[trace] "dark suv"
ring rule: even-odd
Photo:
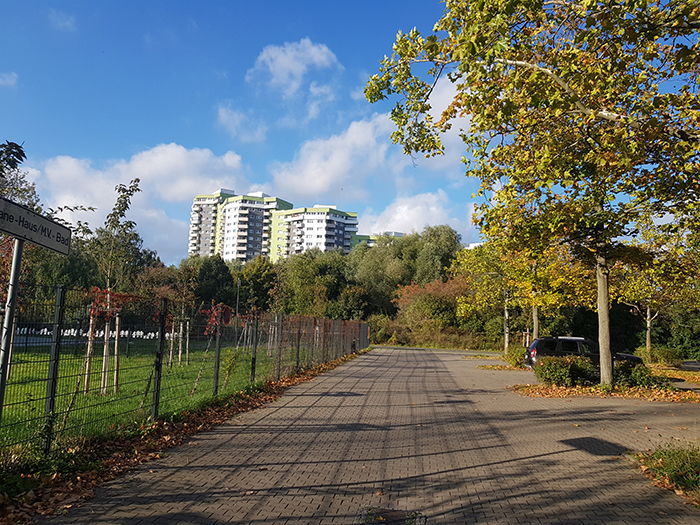
[[[533,341],[526,351],[524,361],[526,366],[532,368],[536,363],[538,358],[544,356],[554,356],[579,355],[590,358],[594,365],[599,366],[600,358],[598,344],[594,341],[580,337],[543,337]],[[635,363],[643,363],[642,359],[633,355],[617,353],[612,353],[613,363],[620,361],[629,361]]]

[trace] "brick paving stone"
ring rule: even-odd
[[[99,488],[96,497],[65,515],[41,521],[51,525],[86,524],[134,525],[164,523],[235,524],[352,524],[360,509],[372,507],[421,512],[431,524],[700,524],[700,512],[673,493],[656,488],[622,455],[627,451],[642,451],[676,440],[700,439],[700,408],[694,404],[672,404],[612,398],[530,399],[511,392],[508,385],[535,381],[532,372],[482,370],[476,366],[494,362],[462,358],[458,352],[378,348],[330,372],[292,388],[277,402],[233,419],[168,452],[166,456]]]

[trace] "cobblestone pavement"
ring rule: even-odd
[[[528,523],[589,524],[700,524],[700,512],[674,493],[656,488],[622,455],[626,450],[640,451],[676,440],[697,440],[700,436],[700,406],[608,398],[547,399],[522,397],[510,391],[506,385],[535,382],[532,372],[484,370],[476,366],[495,362],[462,358],[460,353],[378,348],[316,379],[289,389],[280,400],[262,409],[242,415],[193,438],[164,457],[98,489],[97,497],[65,515],[45,521],[51,525],[68,524],[353,524],[360,511],[369,507],[420,512],[430,524],[509,524]]]

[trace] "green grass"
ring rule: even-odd
[[[95,346],[90,368],[88,393],[84,391],[86,366],[83,350],[66,348],[59,362],[59,376],[53,422],[54,440],[67,441],[75,437],[90,437],[116,431],[125,426],[146,420],[152,413],[156,341],[133,340],[128,349],[120,348],[119,388],[114,390],[114,360],[110,358],[106,393],[101,390],[103,357],[101,343]],[[49,346],[32,346],[26,352],[18,351],[13,355],[10,379],[8,383],[0,428],[0,449],[28,442],[39,443],[46,433],[45,417],[46,389],[49,366]],[[178,363],[178,347],[174,349],[173,361],[171,365],[167,344],[163,357],[159,412],[159,416],[168,417],[196,408],[213,397],[215,357],[214,345],[205,341],[190,341],[189,365],[183,352],[182,364]],[[218,395],[224,395],[240,390],[251,384],[252,348],[240,348],[237,355],[235,347],[228,346],[221,349]],[[265,381],[287,376],[296,371],[296,351],[289,349],[283,353],[281,363],[275,353],[269,354],[266,347],[259,347],[256,352],[255,381]],[[312,355],[310,350],[300,349],[299,363],[302,369],[320,363],[321,355]]]
[[[700,447],[696,445],[681,446],[675,445],[669,445],[654,452],[637,456],[642,465],[642,469],[667,486],[681,492],[692,500],[696,505],[700,504]]]

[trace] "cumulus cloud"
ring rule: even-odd
[[[41,170],[32,170],[32,175],[44,203],[49,207],[85,205],[98,208],[96,213],[66,216],[70,221],[78,219],[89,222],[92,227],[100,226],[116,201],[115,187],[119,184],[126,184],[139,177],[141,192],[134,197],[128,219],[137,221],[137,227],[146,247],[156,250],[164,262],[176,264],[186,255],[189,221],[187,211],[197,193],[210,193],[220,188],[228,188],[240,193],[264,189],[249,182],[243,175],[244,168],[239,154],[230,151],[218,156],[208,149],[188,149],[176,144],[162,144],[126,159],[113,162],[105,167],[95,167],[90,160],[63,156],[53,158],[46,162]],[[178,210],[172,217],[165,211],[169,206]]]
[[[18,81],[18,77],[17,73],[11,72],[13,73],[4,73],[0,74],[0,87],[15,87]]]
[[[58,31],[67,32],[73,32],[77,30],[77,26],[75,17],[51,8],[48,15],[51,26]]]
[[[236,138],[243,142],[260,142],[266,139],[267,128],[264,124],[255,122],[253,118],[248,116],[240,111],[232,109],[228,106],[220,105],[218,112],[218,123],[225,128],[232,138]]]
[[[269,170],[273,173],[275,191],[280,195],[288,195],[293,199],[307,201],[312,198],[342,202],[366,197],[366,190],[363,186],[363,181],[370,177],[389,173],[403,167],[408,161],[404,158],[392,159],[388,151],[389,145],[388,137],[392,129],[392,123],[386,115],[375,115],[370,119],[353,122],[343,133],[326,138],[307,141],[301,147],[291,162],[278,162],[271,165]]]
[[[368,234],[380,233],[386,231],[397,231],[407,233],[415,231],[419,233],[427,226],[447,224],[461,234],[464,242],[469,242],[473,234],[471,223],[472,204],[455,204],[451,202],[447,193],[441,189],[436,192],[425,193],[407,197],[400,197],[393,201],[387,208],[377,215],[370,210],[359,217],[359,228],[361,233]]]
[[[290,98],[299,90],[303,82],[304,77],[310,69],[342,68],[333,52],[325,44],[315,44],[308,38],[304,38],[297,42],[288,42],[281,46],[270,45],[265,47],[256,60],[254,67],[247,72],[245,80],[250,81],[261,77],[266,78],[271,87],[282,92],[285,98]]]

